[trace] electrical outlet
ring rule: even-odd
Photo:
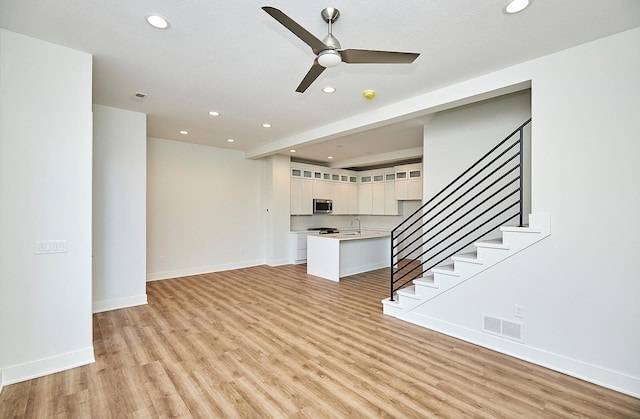
[[[164,256],[160,256],[159,258],[159,262],[161,263],[165,263],[166,261],[166,257]]]
[[[521,305],[516,304],[514,305],[515,311],[515,317],[523,318],[524,316],[524,307]]]

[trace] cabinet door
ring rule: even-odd
[[[372,215],[385,215],[385,182],[377,182],[372,184]]]
[[[414,179],[416,180],[411,180],[407,182],[407,198],[405,199],[412,200],[421,200],[423,193],[423,184],[421,179]]]
[[[293,179],[292,177],[290,184],[290,215],[299,215],[301,212],[301,207],[302,185],[303,181],[299,179]]]
[[[333,215],[341,215],[348,214],[347,184],[340,182],[331,182],[331,198],[333,202]]]
[[[313,179],[313,198],[322,199],[330,199],[331,195],[331,183],[323,180]]]
[[[347,193],[348,209],[347,214],[359,214],[358,207],[358,198],[359,194],[358,187],[357,183],[349,183],[347,186]]]
[[[385,181],[385,192],[384,215],[398,215],[398,202],[396,198],[395,191],[395,181]]]
[[[295,178],[291,178],[290,213],[292,215],[312,215],[313,186],[310,180]]]
[[[408,174],[407,197],[408,200],[422,200],[422,189],[423,185],[422,178],[422,170],[417,168],[415,169],[409,170]]]
[[[373,183],[360,183],[358,186],[358,214],[367,215],[372,214],[372,209]]]

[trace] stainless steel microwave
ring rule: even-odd
[[[326,199],[313,199],[313,213],[332,213],[332,200]]]

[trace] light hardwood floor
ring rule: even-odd
[[[475,417],[540,418],[563,417],[640,418],[640,400],[382,315],[380,300],[387,295],[388,269],[352,276],[338,283],[305,275],[305,265],[272,268],[263,266],[147,283],[149,305],[94,314],[94,344],[97,363],[5,387],[0,397],[0,418],[121,418],[185,417],[214,418],[280,418]]]

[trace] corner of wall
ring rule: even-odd
[[[91,346],[80,350],[33,361],[22,364],[9,367],[3,370],[0,385],[8,385],[40,377],[78,367],[90,364],[95,362],[94,351],[93,346]]]
[[[145,294],[116,299],[97,301],[92,302],[92,311],[94,314],[97,313],[119,309],[148,304],[146,292]]]

